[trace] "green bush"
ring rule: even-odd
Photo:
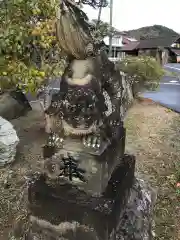
[[[159,85],[159,83],[161,79],[164,74],[164,71],[161,65],[153,58],[148,56],[130,57],[128,56],[118,63],[118,67],[120,71],[124,72],[128,77],[130,82],[132,85],[135,94],[143,88],[146,88],[150,90],[155,90]]]

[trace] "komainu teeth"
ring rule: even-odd
[[[94,132],[96,128],[96,125],[94,124],[87,129],[75,128],[72,127],[64,121],[62,121],[64,132],[65,135],[71,135],[84,136]]]

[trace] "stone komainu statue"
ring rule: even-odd
[[[125,146],[125,131],[121,117],[120,111],[120,107],[122,103],[122,79],[119,72],[113,63],[109,61],[105,53],[99,49],[92,36],[87,21],[86,15],[77,7],[75,3],[69,0],[65,0],[61,2],[56,26],[57,30],[57,35],[61,49],[66,53],[69,59],[68,63],[61,80],[60,87],[60,91],[52,96],[52,100],[45,112],[50,117],[51,125],[47,143],[44,147],[44,164],[42,172],[33,177],[29,183],[28,192],[30,223],[29,240],[35,239],[40,240],[78,239],[80,240],[89,239],[106,240],[125,239],[129,240],[131,235],[126,234],[123,229],[122,237],[117,235],[124,215],[130,189],[133,185],[134,175],[135,157],[124,154]]]
[[[90,31],[90,26],[87,21],[87,16],[72,2],[70,0],[61,2],[56,25],[57,36],[60,47],[69,57],[69,61],[62,77],[60,88],[60,92],[54,95],[50,105],[46,111],[52,121],[50,138],[52,139],[53,133],[57,132],[58,127],[59,138],[62,140],[65,135],[88,135],[88,139],[84,139],[86,144],[90,146],[101,146],[102,137],[109,141],[113,136],[113,128],[121,122],[120,111],[120,107],[122,103],[122,92],[123,90],[121,78],[119,71],[115,69],[115,65],[109,61],[105,52],[98,48],[99,44],[95,44],[95,42]]]

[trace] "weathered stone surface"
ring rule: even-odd
[[[127,207],[126,207],[124,215],[122,221],[120,221],[119,225],[119,229],[116,238],[116,240],[152,240],[153,238],[152,226],[153,220],[153,210],[156,198],[156,194],[154,190],[146,183],[141,179],[135,179],[132,189],[131,189]]]
[[[130,79],[122,72],[120,72],[122,79],[122,84],[123,88],[122,95],[122,105],[120,107],[120,111],[122,119],[124,119],[125,116],[127,112],[132,105],[134,100],[133,93],[132,85]]]
[[[39,239],[44,239],[48,240],[52,239],[57,240],[61,237],[64,237],[63,232],[57,229],[65,223],[71,225],[76,222],[78,226],[86,226],[88,233],[85,231],[80,235],[78,239],[83,240],[87,238],[90,231],[96,239],[102,240],[115,239],[116,226],[123,215],[128,199],[128,194],[134,179],[134,174],[135,158],[126,154],[122,162],[113,173],[108,185],[102,197],[97,197],[89,195],[85,192],[81,191],[69,184],[62,186],[57,182],[53,184],[49,185],[41,174],[41,178],[33,180],[29,187],[29,208],[31,216],[31,226],[30,235],[35,236]],[[77,239],[75,236],[73,239]]]
[[[16,153],[16,149],[18,142],[19,144],[19,139],[14,128],[13,127],[11,123],[1,117],[0,118],[0,166],[2,166],[13,161],[15,161],[14,160]]]
[[[98,240],[98,238],[96,232],[92,229],[85,225],[82,225],[77,222],[63,222],[56,226],[48,222],[41,219],[38,219],[32,216],[30,217],[31,223],[31,229],[28,235],[28,240],[42,240],[70,240],[85,240],[83,239],[90,240]]]

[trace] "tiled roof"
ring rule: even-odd
[[[137,42],[137,39],[131,38],[132,37],[123,36],[122,39],[122,43],[124,44],[128,44],[132,42]]]
[[[161,47],[169,47],[176,41],[180,38],[180,35],[179,37],[175,36],[171,36],[173,37],[165,38],[161,37],[157,38],[153,38],[145,40],[135,41],[137,42],[131,42],[131,43],[126,45],[122,47],[121,51],[131,51],[137,49],[149,49]]]
[[[137,49],[138,45],[139,45],[139,41],[134,42],[136,41],[132,42],[123,46],[121,49],[121,51],[131,51]]]
[[[177,39],[178,41],[178,37],[177,36],[174,36],[166,38],[163,37],[153,38],[145,40],[140,40],[140,42],[138,46],[138,49],[156,48],[161,47],[170,47]]]
[[[175,54],[179,56],[180,54],[180,49],[175,49],[171,48],[171,51],[175,53]]]

